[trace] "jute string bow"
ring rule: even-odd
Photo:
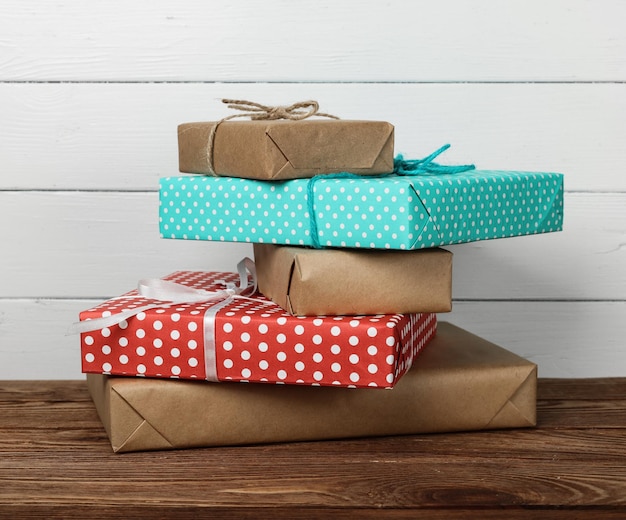
[[[289,120],[298,121],[315,116],[336,119],[340,118],[330,114],[319,112],[319,105],[317,101],[311,100],[297,102],[288,106],[271,106],[245,100],[222,99],[223,103],[227,104],[228,108],[243,112],[225,117],[215,123],[211,128],[208,138],[206,154],[209,171],[210,175],[217,175],[214,169],[213,158],[215,137],[218,126],[224,122],[236,118],[248,117],[252,120]]]

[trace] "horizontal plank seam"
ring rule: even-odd
[[[0,84],[191,84],[206,85],[210,84],[229,85],[245,84],[274,85],[312,84],[317,85],[357,85],[361,84],[368,85],[375,84],[388,85],[392,84],[405,85],[470,84],[526,84],[530,85],[535,84],[575,85],[580,84],[626,84],[625,79],[605,80],[582,79],[578,80],[424,80],[416,81],[394,80],[358,80],[344,81],[310,80],[287,81],[283,80],[195,80],[152,80],[148,79],[142,80],[62,80],[43,79],[39,80],[0,80]]]

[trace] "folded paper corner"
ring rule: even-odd
[[[120,390],[111,384],[110,389],[111,394],[110,399],[111,418],[109,432],[110,441],[114,452],[118,453],[158,449],[169,449],[173,447],[172,443],[145,418],[138,407],[132,404],[128,398],[124,395],[123,388]]]
[[[537,369],[536,365],[532,365],[526,377],[495,414],[486,427],[492,429],[518,427],[532,427],[536,426],[536,397]]]
[[[114,453],[135,452],[148,450],[156,450],[171,449],[175,447],[156,429],[145,419],[133,431],[125,436],[126,437],[119,442],[114,443],[112,435],[112,446]]]

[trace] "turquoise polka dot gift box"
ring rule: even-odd
[[[563,174],[554,173],[473,170],[461,172],[430,175],[328,176],[272,182],[227,177],[183,176],[162,178],[160,184],[160,233],[163,238],[218,241],[287,244],[320,247],[342,247],[392,249],[416,249],[483,240],[551,232],[562,230],[563,214]]]

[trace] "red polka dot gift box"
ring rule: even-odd
[[[184,289],[190,296],[166,299],[134,290],[80,313],[79,331],[81,335],[82,372],[86,373],[224,381],[257,382],[352,387],[370,387],[391,388],[411,366],[415,357],[436,333],[436,315],[431,313],[366,315],[358,316],[293,317],[270,300],[255,292],[247,297],[231,289],[240,276],[234,273],[179,271],[162,278],[164,283]]]

